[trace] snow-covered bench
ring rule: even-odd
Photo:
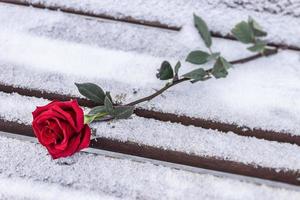
[[[99,195],[107,195],[125,198],[182,198],[196,198],[200,195],[213,198],[237,198],[241,195],[254,198],[258,194],[270,199],[278,195],[284,198],[288,196],[298,199],[299,193],[290,191],[297,188],[281,185],[274,188],[253,185],[259,183],[269,185],[274,183],[250,179],[248,183],[243,183],[240,176],[235,180],[230,176],[221,173],[222,179],[211,175],[200,175],[196,169],[202,168],[299,185],[300,141],[300,104],[299,100],[300,80],[299,55],[299,20],[296,10],[292,13],[287,9],[276,15],[265,11],[259,13],[250,7],[233,9],[224,2],[219,4],[202,1],[192,5],[193,1],[175,1],[171,3],[167,1],[141,1],[129,2],[88,0],[84,1],[45,1],[15,0],[0,4],[0,71],[0,130],[7,132],[31,136],[31,113],[37,105],[43,105],[53,99],[63,100],[80,97],[73,82],[95,82],[111,92],[114,97],[125,103],[151,93],[154,89],[162,86],[155,76],[156,71],[162,60],[169,59],[174,65],[178,58],[184,60],[189,51],[205,47],[191,24],[193,11],[207,19],[216,37],[213,48],[217,51],[222,51],[227,58],[232,60],[251,55],[242,44],[231,40],[231,36],[227,35],[231,27],[243,17],[253,16],[263,25],[270,34],[268,40],[272,46],[288,48],[271,57],[258,59],[254,61],[237,65],[231,70],[229,78],[192,85],[188,83],[174,88],[151,102],[141,105],[131,119],[108,123],[97,123],[93,126],[99,139],[92,141],[92,147],[98,151],[105,150],[195,167],[193,172],[187,172],[187,168],[160,163],[163,167],[152,164],[138,163],[130,158],[121,159],[83,153],[64,161],[54,162],[44,156],[46,152],[38,145],[23,141],[1,138],[1,176],[25,177],[80,189],[95,191]],[[80,104],[88,108],[92,103],[81,99]],[[193,68],[190,64],[184,63],[183,72]],[[59,9],[63,12],[47,10],[39,8]],[[38,168],[49,173],[39,175]],[[70,171],[66,176],[61,173],[71,167]],[[240,188],[246,191],[244,194],[235,188]],[[78,170],[83,176],[75,177]],[[31,163],[38,163],[38,167],[33,167]],[[38,8],[30,8],[28,4]],[[179,172],[172,168],[180,168]],[[277,188],[287,188],[289,191]],[[229,14],[220,16],[224,12]]]

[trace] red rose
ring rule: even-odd
[[[84,124],[84,115],[83,111],[79,106],[76,100],[65,102],[52,102],[45,106],[39,107],[33,112],[33,119],[32,126],[35,134],[41,144],[46,147],[49,153],[53,159],[70,156],[84,148],[86,148],[89,146],[91,133],[89,126]]]

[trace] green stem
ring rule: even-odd
[[[84,124],[89,124],[96,120],[100,119],[108,114],[109,113],[103,112],[101,112],[94,115],[84,115]]]
[[[126,104],[126,106],[134,106],[140,103],[152,100],[154,98],[160,95],[167,90],[172,87],[180,83],[191,80],[187,78],[181,78],[179,79],[174,81],[170,84],[165,85],[164,87],[154,93],[150,95],[137,100],[130,103]],[[279,51],[276,49],[268,49],[263,53],[265,54],[261,53],[255,54],[255,55],[240,59],[236,60],[230,61],[231,64],[240,64],[248,62],[264,56],[270,56],[275,54]],[[212,68],[206,70],[206,73],[210,74],[212,70]]]

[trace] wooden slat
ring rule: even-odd
[[[88,10],[80,10],[74,9],[70,7],[55,6],[51,6],[40,3],[30,3],[26,1],[18,0],[0,0],[0,2],[13,4],[23,6],[31,6],[35,8],[52,10],[55,11],[61,11],[67,13],[85,16],[98,18],[118,21],[123,22],[140,25],[146,26],[163,29],[171,30],[176,31],[180,31],[182,27],[176,26],[172,26],[162,23],[158,21],[140,20],[133,17],[129,15],[121,17],[116,17],[112,15],[108,15],[107,13],[99,13],[95,14],[92,12]],[[283,43],[279,42],[269,42],[268,45],[271,46],[278,48],[284,49],[288,49],[296,51],[300,51],[300,47],[296,45],[287,45]],[[211,33],[213,37],[222,38],[232,40],[236,40],[232,35],[228,34],[221,34],[220,32],[216,31],[212,31]]]
[[[145,145],[143,145],[131,142],[122,142],[106,138],[98,138],[91,141],[90,147],[98,149],[106,150],[116,152],[153,159],[185,165],[207,169],[231,173],[254,177],[270,180],[282,182],[295,185],[300,185],[300,180],[297,179],[300,175],[298,172],[286,170],[284,171],[279,171],[275,169],[260,167],[261,166],[247,165],[236,162],[224,160],[220,160],[216,158],[210,157],[202,157],[191,155],[181,152],[166,150],[161,149]],[[22,124],[16,122],[0,120],[0,130],[17,134],[29,136],[34,136],[31,126]]]
[[[182,165],[150,159],[102,150],[91,148],[83,150],[96,155],[88,155],[83,152],[76,156],[75,160],[71,159],[54,161],[50,159],[39,157],[47,154],[31,142],[36,142],[35,138],[13,134],[5,132],[0,132],[2,145],[2,149],[5,149],[8,154],[2,152],[1,156],[9,161],[10,164],[5,163],[1,166],[3,178],[7,177],[11,177],[10,169],[18,168],[13,177],[20,177],[37,181],[55,183],[67,186],[75,189],[82,188],[95,192],[104,192],[120,197],[132,199],[143,197],[158,199],[162,196],[172,199],[175,193],[183,198],[195,199],[210,196],[220,199],[224,198],[224,188],[226,188],[226,197],[231,198],[236,198],[236,196],[259,196],[263,198],[273,199],[279,196],[295,199],[299,196],[299,187],[293,185],[261,179],[220,172]],[[34,150],[20,158],[18,149],[27,149]],[[177,184],[170,182],[170,175]],[[74,178],[75,182],[70,181],[70,177]],[[184,186],[189,185],[188,189],[180,185]],[[171,190],[175,192],[169,195]],[[6,157],[10,154],[10,158]]]
[[[35,8],[46,9],[56,11],[61,11],[66,13],[79,15],[98,18],[111,20],[140,25],[147,26],[155,28],[167,29],[168,30],[178,31],[181,29],[180,27],[172,26],[167,25],[159,22],[160,21],[142,21],[134,18],[130,16],[126,16],[119,18],[117,18],[111,15],[105,14],[95,14],[91,12],[87,11],[81,11],[66,7],[51,6],[47,6],[43,4],[39,3],[29,3],[24,1],[16,0],[0,0],[0,2],[13,4],[23,6],[30,6]]]
[[[109,124],[105,123],[96,123],[91,125],[98,139],[93,140],[91,147],[117,152],[170,162],[219,171],[226,172],[255,177],[264,178],[268,180],[275,180],[296,185],[300,173],[297,166],[298,156],[291,159],[292,163],[290,165],[288,157],[294,156],[300,149],[300,148],[289,144],[271,143],[253,138],[245,138],[238,136],[224,134],[220,132],[206,130],[194,127],[187,127],[177,124],[168,124],[153,120],[148,120],[134,116],[128,120],[123,120]],[[1,131],[30,136],[32,137],[33,133],[30,125],[31,119],[29,113],[38,105],[47,104],[47,100],[23,96],[16,94],[9,94],[1,93],[1,101],[2,107],[0,129]],[[282,149],[287,157],[282,160],[278,159],[283,155],[277,150]],[[239,148],[247,154],[248,155],[240,154]],[[253,157],[249,154],[245,151],[253,152]],[[254,156],[262,152],[263,156]],[[17,107],[14,105],[23,102]],[[185,144],[181,143],[184,139]],[[145,129],[146,126],[151,129]],[[198,143],[199,147],[195,144]]]
[[[171,113],[165,113],[145,109],[141,108],[136,108],[135,113],[138,117],[151,118],[158,120],[167,122],[168,121],[176,123],[180,123],[184,125],[191,125],[208,129],[218,130],[224,132],[232,132],[238,135],[254,137],[267,140],[287,143],[300,145],[300,136],[295,134],[279,132],[259,129],[251,129],[247,127],[241,127],[237,125],[233,124],[229,124],[215,121],[192,117],[186,116],[179,116],[175,114]],[[0,85],[0,91],[8,93],[17,93],[21,95],[48,99],[53,100],[67,101],[71,99],[77,99],[80,105],[87,107],[92,107],[96,106],[96,104],[86,99],[81,98],[67,95],[32,89],[17,87],[1,84]]]
[[[231,179],[245,182],[249,183],[253,183],[257,185],[264,185],[276,188],[285,189],[296,191],[300,191],[300,189],[298,186],[284,183],[280,182],[257,178],[228,173],[217,171],[196,167],[194,167],[168,162],[152,159],[120,153],[104,150],[93,148],[82,149],[81,152],[85,152],[91,154],[99,155],[112,158],[121,159],[125,159],[140,163],[150,163],[157,166],[162,166],[186,172],[191,172],[196,175],[197,174],[202,174]],[[22,135],[6,132],[0,131],[1,137],[5,137],[20,140],[20,141],[37,143],[38,142],[36,138],[30,136]]]
[[[105,138],[101,138],[93,141],[90,147],[117,152],[154,159],[181,164],[226,172],[261,178],[271,180],[273,180],[296,185],[300,185],[300,181],[298,180],[299,174],[298,172],[290,171],[282,171],[278,172],[276,169],[272,169],[251,165],[247,165],[231,161],[221,160],[211,157],[201,157],[176,151],[164,150],[150,146],[137,144],[132,142],[121,142],[114,140]],[[210,121],[204,119],[194,118],[187,116],[180,116],[170,113],[163,113],[137,108],[135,112],[138,116],[157,119],[163,121],[168,121],[181,123],[185,125],[190,125],[219,130],[226,132],[231,131],[244,136],[251,136],[268,140],[295,144],[300,145],[300,136],[295,136],[291,134],[282,133],[257,129],[251,130],[246,127],[240,127],[236,125]],[[8,92],[9,93],[16,92],[23,95],[47,98],[51,100],[55,99],[60,100],[68,100],[72,98],[78,98],[80,104],[89,107],[94,106],[94,104],[86,99],[48,92],[15,87],[14,86],[0,85],[0,91]],[[30,126],[22,124],[0,120],[0,130],[12,132],[19,134],[28,133],[28,136],[33,136],[33,134]],[[142,24],[134,19],[126,18],[118,21],[122,21],[137,24]],[[161,24],[157,25],[144,23],[143,25],[169,29],[171,27],[161,27]],[[114,18],[104,17],[106,16],[100,18],[112,19]],[[83,13],[74,13],[77,14],[86,15]],[[53,10],[57,10],[58,8],[53,8]],[[73,13],[69,11],[63,11],[66,12]],[[36,6],[42,8],[44,7]]]

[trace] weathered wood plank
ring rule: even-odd
[[[164,58],[139,54],[132,52],[122,52],[114,50],[99,48],[74,42],[67,42],[45,38],[24,33],[10,33],[3,32],[0,37],[2,50],[0,61],[2,71],[0,81],[3,85],[19,86],[51,92],[78,96],[74,82],[95,82],[107,90],[111,91],[114,97],[124,103],[128,103],[139,98],[153,93],[153,88],[159,88],[166,84],[156,79],[155,74],[157,68]],[[259,129],[272,130],[276,132],[285,132],[289,134],[299,135],[299,124],[295,123],[300,118],[295,112],[298,108],[298,93],[293,92],[299,89],[299,74],[298,54],[291,51],[282,51],[275,56],[264,58],[234,67],[226,79],[216,80],[210,80],[204,83],[191,84],[187,83],[177,86],[166,92],[167,98],[161,96],[147,104],[141,105],[143,108],[197,118],[236,124],[241,127],[248,127],[252,129]],[[181,74],[196,67],[182,61],[183,66]],[[234,49],[235,45],[231,45],[230,50]],[[242,100],[237,103],[237,98]],[[187,105],[186,99],[190,101]]]
[[[224,191],[227,198],[235,198],[236,196],[259,197],[269,200],[276,198],[283,198],[296,199],[300,197],[298,187],[294,187],[286,184],[278,184],[270,181],[256,180],[250,178],[246,178],[241,181],[233,177],[227,177],[222,174],[209,175],[208,171],[197,168],[186,167],[187,170],[180,170],[181,167],[169,164],[166,166],[161,161],[153,162],[135,158],[122,156],[108,152],[97,151],[97,155],[93,155],[85,153],[80,153],[76,156],[72,158],[55,161],[47,157],[46,151],[39,145],[30,142],[7,138],[0,136],[0,160],[6,160],[7,162],[1,163],[0,167],[2,180],[6,177],[15,178],[19,177],[31,180],[52,183],[61,185],[78,190],[78,188],[90,191],[89,194],[105,194],[113,197],[135,199],[141,198],[146,199],[158,199],[163,196],[166,199],[174,199],[174,195],[180,199],[186,198],[190,199],[205,198],[209,196],[216,200],[224,197]],[[20,151],[27,151],[27,153],[20,155]],[[17,169],[12,176],[11,169]]]
[[[258,165],[248,165],[241,163],[231,161],[227,160],[222,160],[212,157],[201,157],[180,152],[176,151],[166,150],[150,146],[140,144],[132,142],[119,142],[121,141],[105,138],[97,138],[97,140],[92,140],[90,147],[104,150],[148,158],[168,162],[179,164],[224,172],[259,178],[286,183],[294,185],[300,185],[299,178],[300,174],[296,171],[286,170],[280,170],[273,168],[268,168],[262,167]],[[12,122],[0,120],[0,131],[7,131],[12,133],[29,136],[33,136],[31,126],[20,124],[16,122]]]
[[[242,137],[231,134],[224,134],[220,132],[206,130],[194,127],[187,127],[176,124],[170,124],[153,120],[150,120],[134,117],[132,119],[115,122],[111,124],[103,123],[97,123],[91,126],[96,130],[97,139],[93,140],[91,147],[117,152],[149,158],[197,167],[226,172],[262,178],[270,180],[275,180],[296,185],[300,184],[299,179],[299,168],[297,160],[300,154],[300,147],[287,144],[283,144],[250,138]],[[0,115],[2,119],[0,125],[0,130],[5,131],[33,136],[32,130],[30,126],[31,117],[28,115],[34,107],[47,102],[46,100],[25,97],[17,95],[7,95],[2,93],[0,99],[2,107]],[[23,102],[17,107],[15,106],[16,102]],[[284,154],[284,159],[281,154]]]
[[[0,0],[3,2],[26,6],[32,6],[38,8],[46,8],[52,10],[60,10],[64,12],[107,19],[120,21],[165,29],[179,31],[184,24],[189,24],[187,19],[194,13],[207,16],[204,17],[213,25],[212,34],[217,37],[223,37],[232,40],[232,36],[228,34],[237,19],[245,18],[251,15],[258,19],[267,29],[271,35],[269,38],[270,45],[282,48],[288,48],[294,50],[300,50],[299,44],[299,37],[295,33],[300,32],[293,29],[299,25],[298,14],[300,11],[293,12],[293,6],[297,7],[298,2],[290,3],[289,8],[285,2],[284,8],[288,8],[289,11],[284,12],[284,9],[280,9],[282,13],[272,11],[269,7],[260,2],[261,4],[247,2],[247,4],[223,1],[219,2],[198,1],[195,5],[195,2],[190,1],[184,3],[175,1],[171,3],[168,1],[160,1],[158,4],[155,0],[144,2],[141,6],[138,1],[135,4],[129,3],[125,6],[114,1],[101,3],[102,2],[92,1],[83,3],[63,1],[51,1],[13,0]],[[268,2],[279,9],[284,5],[277,2]],[[283,28],[274,31],[274,26]],[[250,6],[255,5],[256,9]],[[228,22],[226,24],[222,23],[224,21]],[[223,13],[227,13],[226,17]]]
[[[82,18],[77,16],[72,17],[56,12],[49,12],[38,9],[23,8],[6,4],[1,6],[1,12],[0,16],[3,21],[1,25],[1,56],[0,60],[2,72],[0,79],[2,84],[16,86],[69,95],[79,96],[73,82],[95,82],[106,90],[110,90],[114,97],[122,97],[118,100],[127,103],[147,95],[166,84],[156,79],[155,74],[166,54],[176,56],[169,59],[173,65],[177,60],[178,55],[182,62],[181,74],[195,68],[184,61],[182,55],[190,50],[188,42],[182,50],[180,43],[185,43],[183,35],[188,36],[194,29],[188,30],[181,36],[170,32],[163,34],[163,37],[157,40],[152,38],[161,35],[162,31],[157,29],[153,37],[152,32],[143,28],[140,35],[135,38],[136,26],[126,29],[129,33],[122,34],[123,29],[112,25],[101,41],[85,34],[87,29],[96,34],[98,30],[107,28],[102,23],[92,20],[81,22]],[[299,95],[293,91],[299,90],[299,74],[298,54],[287,50],[279,52],[276,56],[260,59],[240,65],[235,65],[226,79],[208,81],[191,85],[187,83],[173,88],[165,93],[167,99],[162,96],[147,104],[141,105],[144,109],[149,109],[184,116],[221,122],[227,124],[233,123],[240,127],[247,127],[251,129],[261,129],[279,132],[284,132],[289,135],[299,136],[299,117],[296,113]],[[214,44],[214,51],[222,51],[222,55],[229,60],[251,55],[244,46],[231,41],[217,40]],[[199,35],[195,32],[196,40],[192,39],[193,43],[201,44]],[[73,27],[78,21],[83,27],[82,31]],[[108,37],[115,34],[119,38],[126,37],[111,44],[115,37]],[[26,16],[39,20],[26,21]],[[161,52],[166,52],[163,57],[157,56]],[[118,45],[122,47],[123,52],[116,49]],[[132,41],[130,49],[125,47]],[[156,45],[151,45],[152,41],[158,41]],[[143,39],[143,33],[147,33]],[[108,38],[108,44],[104,42]],[[92,45],[93,41],[98,45]],[[239,103],[236,99],[242,99]],[[186,104],[187,99],[191,102]],[[117,31],[111,33],[112,29]],[[157,44],[162,42],[161,46]],[[146,50],[142,50],[147,46]]]
[[[270,141],[275,141],[280,142],[300,145],[300,137],[294,134],[290,134],[285,132],[279,132],[260,129],[253,129],[246,127],[241,127],[237,125],[225,123],[204,119],[186,116],[182,116],[171,113],[168,113],[150,110],[145,109],[137,107],[134,112],[137,116],[152,119],[161,120],[159,121],[178,123],[188,126],[191,125],[198,127],[226,132],[232,132],[238,135],[245,136],[254,137]],[[93,107],[97,105],[89,100],[79,97],[56,93],[27,88],[19,87],[8,85],[0,84],[0,91],[8,93],[17,93],[21,95],[32,97],[42,98],[46,99],[53,100],[67,101],[71,99],[77,99],[78,103],[82,106],[87,107]]]

